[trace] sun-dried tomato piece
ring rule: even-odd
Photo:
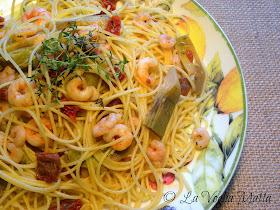
[[[167,172],[162,174],[163,180],[163,184],[168,185],[172,184],[173,183],[175,179],[175,175],[174,174],[170,172]]]
[[[117,98],[113,100],[106,105],[106,107],[112,107],[116,105],[122,104],[122,101],[118,98]],[[99,137],[101,138],[97,137],[96,140],[97,141],[103,140],[103,137]],[[101,113],[104,111],[102,110],[100,113]]]
[[[69,174],[68,174],[64,176],[68,179],[71,179],[73,177]],[[62,168],[62,172],[66,172],[68,170],[66,168]],[[72,172],[76,175],[76,171]],[[70,166],[71,169],[73,166]]]
[[[61,167],[60,156],[56,153],[45,152],[41,152],[36,154],[37,160],[36,174],[36,178],[39,180],[43,180],[49,183],[57,181],[59,175],[61,171]]]
[[[185,164],[185,166],[191,163],[193,161],[191,160],[189,161]]]
[[[106,105],[106,107],[111,107],[117,105],[122,104],[122,101],[118,98],[111,101],[111,102]]]
[[[119,74],[118,78],[121,83],[126,77],[125,73],[119,70],[119,71],[114,70]]]
[[[0,23],[4,23],[5,19],[1,16],[0,17]],[[3,28],[4,26],[4,24],[0,24],[0,28]]]
[[[116,3],[115,5],[112,1],[108,0],[103,0],[101,4],[103,8],[108,9],[109,7],[109,10],[107,11],[111,12],[115,10],[116,8]]]
[[[179,80],[181,88],[181,95],[186,96],[188,95],[188,93],[191,89],[191,85],[188,79],[186,78],[180,78]]]
[[[121,69],[117,66],[114,66],[114,69],[117,75],[118,75],[117,79],[121,82],[126,78],[126,74],[120,70]],[[115,88],[116,86],[116,85],[113,81],[112,83]],[[112,74],[108,75],[112,78],[113,78],[113,75]]]
[[[65,106],[61,108],[61,112],[65,114],[69,117],[75,122],[76,122],[76,113],[82,109],[76,105],[63,105]],[[68,99],[65,98],[61,99],[61,101],[68,101],[66,100]]]
[[[81,209],[81,208],[83,204],[83,202],[79,199],[76,200],[72,199],[64,199],[66,200],[61,200],[60,203],[60,210],[77,210]],[[49,209],[50,210],[58,210],[57,205],[56,203],[52,203]]]
[[[103,0],[101,3],[102,7],[106,9],[106,11],[109,7],[109,10],[107,11],[111,12],[115,10],[116,9],[116,5],[119,0]],[[98,14],[96,15],[102,15],[106,14],[102,11]]]
[[[120,34],[121,24],[121,18],[118,16],[112,16],[109,20],[107,25],[107,29],[106,29],[107,31],[116,35],[119,35]]]
[[[8,99],[8,88],[4,88],[0,89],[0,101],[7,101]]]
[[[175,179],[175,175],[174,174],[170,172],[167,172],[162,174],[163,182],[164,185],[169,185],[173,183]],[[157,190],[157,183],[150,180],[149,179],[149,183],[151,187],[153,190]]]

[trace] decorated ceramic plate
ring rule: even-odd
[[[210,146],[201,152],[197,152],[195,160],[188,165],[189,172],[184,173],[191,185],[191,191],[182,193],[175,203],[168,204],[169,200],[173,198],[172,184],[168,186],[164,199],[167,206],[163,209],[210,209],[214,207],[218,200],[223,201],[223,194],[233,175],[241,155],[245,136],[247,115],[247,103],[245,85],[241,68],[234,50],[227,37],[215,20],[211,16],[198,2],[193,0],[187,1],[176,1],[169,0],[173,7],[173,13],[185,15],[190,24],[190,36],[195,46],[207,69],[208,79],[206,87],[206,92],[213,91],[213,96],[207,104],[203,114],[210,126],[211,139]],[[182,35],[186,32],[186,28],[179,22],[176,23]]]
[[[241,68],[236,55],[232,46],[226,35],[217,23],[205,9],[195,0],[184,1],[176,0],[167,0],[172,5],[173,13],[184,15],[189,21],[189,29],[181,21],[175,22],[182,36],[189,30],[189,35],[199,55],[207,68],[208,79],[205,92],[213,91],[212,97],[207,104],[203,112],[203,115],[210,126],[211,140],[209,146],[205,150],[196,153],[195,160],[186,166],[189,172],[185,172],[185,177],[189,181],[191,189],[190,191],[185,190],[174,203],[172,202],[176,193],[176,182],[167,184],[163,200],[166,204],[163,210],[188,209],[212,209],[219,200],[222,202],[224,198],[222,196],[233,175],[241,155],[245,136],[247,115],[247,103],[245,85]],[[164,9],[170,11],[169,6],[163,5]]]
[[[189,185],[190,189],[185,189],[180,195],[176,195],[179,183],[172,177],[163,177],[164,181],[164,193],[161,202],[165,204],[164,210],[187,209],[211,209],[222,197],[224,191],[232,178],[241,154],[245,136],[247,115],[247,105],[245,85],[243,75],[235,53],[228,39],[222,30],[208,12],[199,5],[199,3],[193,0],[168,0],[170,5],[165,4],[161,4],[156,0],[152,1],[138,1],[143,4],[156,4],[166,10],[178,14],[184,15],[189,23],[189,29],[183,20],[177,20],[175,23],[178,28],[181,35],[185,34],[189,30],[189,36],[193,43],[197,52],[207,69],[207,80],[205,92],[207,93],[211,92],[212,96],[207,103],[202,111],[202,115],[204,120],[203,124],[207,126],[211,139],[208,147],[200,151],[196,151],[194,159],[181,169]],[[6,0],[0,2],[0,12],[6,16],[9,16],[10,6],[10,2]]]

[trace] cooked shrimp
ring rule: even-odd
[[[0,112],[4,112],[12,106],[8,103],[9,102],[4,101],[0,101]]]
[[[38,29],[34,27],[30,27],[32,28],[25,28],[17,30],[13,35],[13,40],[17,42],[24,40],[28,37],[35,35],[38,31]]]
[[[157,60],[153,58],[147,57],[146,57],[142,59],[138,62],[137,69],[137,74],[140,80],[146,84],[152,86],[154,85],[155,79],[154,77],[149,75],[149,69],[152,68],[157,67],[159,64]]]
[[[111,146],[114,150],[118,151],[122,151],[129,147],[130,146],[132,142],[133,136],[128,127],[122,124],[117,124],[111,129],[110,129],[109,133],[105,134],[103,137],[103,139],[107,142],[113,142],[111,141],[122,139],[121,141]]]
[[[42,8],[35,8],[31,9],[24,13],[23,18],[22,16],[22,21],[24,22],[34,17],[41,16],[42,16],[46,17],[51,18],[51,15],[50,14],[46,9]],[[36,19],[38,20],[34,23],[37,25],[44,25],[42,24],[46,21],[43,19]]]
[[[98,137],[109,133],[110,129],[111,129],[117,124],[122,123],[121,114],[118,114],[112,113],[107,116],[103,118],[93,127],[92,132],[92,133],[94,137]]]
[[[11,159],[12,160],[17,163],[19,163],[22,159],[24,155],[24,152],[21,147],[17,147],[14,143],[9,142],[7,145],[7,149],[8,149],[10,153],[9,155]]]
[[[149,21],[151,20],[151,17],[149,13],[148,13],[142,12],[144,13],[140,13],[134,17],[134,20],[140,24],[141,25],[149,29],[150,28],[151,28]]]
[[[10,81],[13,81],[15,78],[15,70],[10,67],[11,66],[6,66],[2,72],[0,72],[0,85]]]
[[[33,104],[32,94],[28,88],[28,87],[24,79],[22,78],[18,78],[9,86],[8,91],[8,99],[9,103],[15,106],[20,107],[25,107],[32,106]],[[31,86],[34,88],[35,88],[35,84],[34,82],[30,82]]]
[[[0,40],[6,35],[6,31],[1,31],[0,34]]]
[[[107,50],[110,50],[111,46],[110,44],[103,44],[102,47],[103,47]]]
[[[172,36],[165,34],[161,34],[163,35],[160,35],[159,39],[159,43],[162,48],[165,49],[169,49],[173,48],[176,43],[176,42],[175,38],[171,37]]]
[[[93,93],[89,100],[89,101],[93,101],[99,98],[100,98],[100,96],[99,92],[94,86],[90,86],[90,88],[91,88]]]
[[[180,56],[178,54],[174,54],[173,61],[173,63],[174,65],[180,67],[178,68],[183,68],[181,62]]]
[[[11,107],[10,103],[9,103],[6,101],[1,101],[0,99],[0,115],[1,117],[2,113],[9,109]],[[2,118],[3,123],[4,122],[7,122],[10,115],[9,113],[5,115],[6,116]],[[1,126],[1,121],[0,124]]]
[[[195,141],[197,150],[198,149],[202,149],[207,147],[210,141],[210,136],[208,132],[205,128],[199,128],[195,129],[192,133],[192,137]]]
[[[88,86],[87,85],[86,80],[82,77],[76,77],[67,83],[66,88],[68,95],[72,100],[77,101],[87,101],[91,98],[93,94],[93,89]]]
[[[26,136],[26,132],[24,127],[20,125],[16,125],[18,126],[14,126],[11,130],[10,135],[14,140],[13,143],[18,147],[23,146],[25,144]]]
[[[28,143],[36,147],[41,147],[45,145],[45,143],[44,139],[40,134],[40,133],[31,129],[27,128],[25,128],[26,132],[26,139]],[[48,130],[52,130],[52,125],[50,119],[46,117],[42,117],[41,120],[42,124],[45,125]],[[27,124],[36,128],[38,128],[38,126],[33,118]]]
[[[109,51],[111,47],[111,45],[107,43],[103,44],[100,44],[99,42],[99,46],[101,46],[107,50]],[[102,49],[99,47],[98,47],[94,49],[94,52],[97,54],[101,54],[102,53]],[[91,47],[88,49],[93,49],[91,44]],[[112,70],[108,70],[109,72]]]
[[[134,128],[135,129],[138,127],[139,123],[139,118],[137,117],[132,117],[132,125]],[[131,131],[132,131],[132,128],[130,124],[128,126]]]
[[[163,167],[162,166],[163,162],[166,152],[166,150],[164,144],[162,142],[155,140],[153,140],[150,144],[150,146],[148,147],[146,152],[153,165],[157,168]]]

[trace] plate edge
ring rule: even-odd
[[[243,73],[241,69],[241,66],[236,54],[231,43],[229,39],[221,27],[205,8],[200,5],[196,0],[190,0],[199,7],[202,12],[208,17],[210,21],[214,24],[221,34],[230,50],[234,58],[241,80],[243,96],[243,121],[242,130],[240,138],[240,141],[237,152],[237,156],[235,157],[233,165],[232,165],[229,173],[230,173],[226,178],[222,186],[221,187],[222,190],[218,192],[217,196],[220,198],[223,194],[228,186],[232,178],[235,173],[237,166],[241,157],[244,146],[245,138],[247,127],[248,108],[247,101],[247,97],[246,86]],[[216,202],[209,205],[204,209],[211,209],[215,206],[217,202]]]

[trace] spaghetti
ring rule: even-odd
[[[3,69],[0,73],[1,126],[0,141],[0,169],[1,186],[0,209],[65,209],[70,206],[74,209],[100,209],[104,208],[117,209],[150,209],[164,207],[160,202],[163,196],[163,183],[162,174],[174,174],[179,183],[178,194],[182,191],[184,186],[188,187],[180,168],[193,159],[196,145],[191,135],[193,129],[200,127],[200,104],[208,98],[203,92],[205,76],[198,85],[196,72],[190,71],[199,68],[200,60],[195,54],[194,48],[187,48],[189,69],[182,60],[186,57],[180,54],[180,45],[170,43],[180,35],[173,21],[177,17],[188,23],[183,16],[175,15],[158,8],[139,6],[130,1],[120,2],[105,0],[75,0],[71,1],[57,0],[35,1],[23,1],[19,15],[4,22],[0,44],[1,62]],[[174,101],[171,112],[162,136],[153,131],[153,126],[148,127],[146,123],[152,108],[167,82],[168,73],[172,71],[176,72],[173,76],[180,86],[180,99]],[[156,190],[152,190],[151,183],[158,185]],[[162,112],[157,123],[163,120]],[[164,34],[166,38],[159,39]]]

